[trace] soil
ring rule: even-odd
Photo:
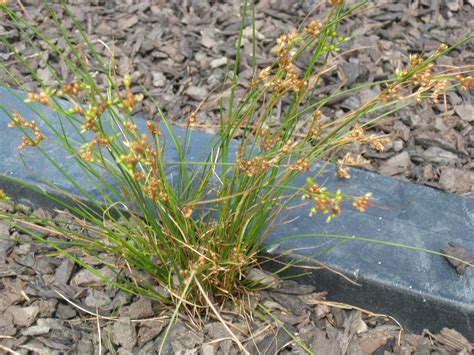
[[[9,349],[23,354],[32,353],[136,353],[149,354],[159,348],[171,311],[153,301],[134,298],[112,287],[103,285],[92,275],[42,245],[19,243],[29,237],[0,221],[0,353]],[[185,0],[181,1],[143,0],[114,2],[97,0],[89,2],[71,2],[70,9],[107,63],[113,50],[118,77],[131,72],[133,81],[142,84],[173,121],[180,123],[209,95],[196,119],[210,131],[216,119],[218,90],[225,76],[226,58],[234,58],[239,24],[239,1]],[[253,353],[305,353],[277,324],[283,324],[318,354],[385,354],[472,353],[474,347],[458,331],[445,329],[435,335],[427,331],[420,335],[406,334],[393,319],[330,303],[324,299],[326,295],[308,286],[285,281],[272,288],[251,295],[252,302],[265,305],[279,322],[264,323],[257,318],[243,319],[230,311],[223,315],[235,325],[242,343]],[[392,135],[393,141],[383,154],[365,147],[356,147],[371,164],[365,168],[386,175],[408,179],[453,193],[474,197],[474,116],[472,92],[457,91],[448,94],[448,102],[435,105],[427,103],[405,109],[378,123],[374,130]],[[445,0],[382,1],[342,25],[342,33],[355,35],[349,48],[361,48],[341,58],[333,78],[324,84],[331,91],[344,79],[346,86],[385,78],[407,63],[409,54],[435,50],[440,42],[455,43],[474,29],[474,1]],[[257,5],[258,66],[264,67],[273,61],[272,49],[278,35],[295,30],[314,6],[314,1],[260,0]],[[211,319],[199,327],[183,317],[173,327],[165,347],[169,353],[231,354],[240,352],[220,323]],[[63,50],[67,47],[52,26],[45,6],[35,1],[11,1],[11,6],[29,18]],[[44,64],[0,13],[0,34],[27,57],[40,78],[48,82],[54,81]],[[35,91],[36,85],[7,47],[0,43],[0,59],[27,91]],[[369,90],[332,103],[324,114],[336,116],[352,108],[372,94]],[[474,43],[469,43],[442,60],[442,64],[474,65]],[[239,68],[242,92],[251,79],[250,30],[246,35],[243,48],[244,59]],[[59,5],[52,5],[59,20],[76,41],[80,50],[86,46]],[[66,83],[74,79],[55,54],[44,50],[42,54]],[[2,208],[13,209],[18,213],[31,213],[29,206],[2,204]],[[313,12],[316,18],[326,11],[323,5]],[[1,72],[0,81],[14,84]],[[98,82],[104,82],[104,77],[98,72]],[[48,214],[42,210],[34,210],[38,214]]]

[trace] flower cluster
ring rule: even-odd
[[[359,125],[355,124],[353,128],[345,137],[341,139],[342,142],[347,143],[351,143],[368,144],[374,149],[380,152],[384,152],[384,145],[391,141],[390,137],[386,136],[381,136],[373,134],[365,135],[364,129]]]
[[[332,5],[330,6],[335,7],[341,4],[342,0],[328,0],[329,5]]]
[[[328,216],[327,221],[328,222],[339,215],[341,211],[340,204],[343,198],[341,191],[339,190],[334,194],[329,193],[326,188],[322,187],[317,184],[315,184],[311,178],[308,178],[306,188],[307,193],[303,195],[302,199],[311,199],[315,205],[311,208],[309,216],[312,216],[320,212]]]
[[[33,147],[38,145],[42,141],[46,139],[46,138],[42,133],[35,120],[30,121],[32,122],[27,121],[22,115],[15,111],[12,114],[12,122],[8,124],[8,128],[22,127],[28,129],[32,131],[34,135],[34,140],[26,136],[23,136],[21,145],[17,148],[22,149],[26,147]]]
[[[42,90],[37,93],[28,93],[25,102],[37,102],[43,105],[50,107],[52,107],[52,104],[51,99],[55,92],[54,90],[47,89],[43,90]]]
[[[398,70],[396,73],[397,78],[403,82],[405,86],[409,85],[415,88],[415,91],[409,89],[409,94],[405,97],[399,93],[402,86],[398,83],[390,83],[387,87],[381,94],[380,98],[384,101],[395,100],[399,101],[413,96],[418,101],[422,100],[424,94],[428,93],[431,100],[437,104],[439,96],[445,92],[450,80],[442,77],[436,78],[433,72],[434,66],[432,62],[441,54],[447,51],[449,47],[445,43],[441,43],[435,52],[425,59],[416,54],[409,55],[409,63],[407,68],[403,70]]]
[[[80,83],[78,82],[76,82],[72,84],[66,84],[62,90],[58,91],[58,95],[62,96],[67,95],[72,95],[77,97],[81,91],[82,89],[82,87]]]
[[[324,25],[322,22],[314,21],[314,20],[305,28],[305,32],[312,36],[317,36],[321,33],[321,29],[322,29]]]
[[[345,199],[352,199],[353,201],[352,206],[362,213],[370,206],[370,201],[371,193],[368,193],[360,197],[344,197],[339,189],[334,193],[328,192],[326,188],[314,183],[311,178],[307,178],[306,193],[302,196],[303,200],[310,199],[312,200],[314,204],[310,211],[310,217],[320,212],[328,216],[326,221],[328,222],[339,215],[341,211],[340,203]]]
[[[474,88],[474,77],[470,76],[466,77],[462,77],[461,75],[457,75],[456,78],[460,83],[463,90],[467,90],[470,88]]]
[[[191,113],[188,118],[188,127],[193,128],[195,126],[196,122],[197,113],[198,112],[195,111],[191,112]]]
[[[295,170],[301,172],[308,172],[309,170],[309,163],[308,159],[298,159],[290,168],[291,170]]]
[[[244,172],[247,176],[252,177],[258,175],[267,171],[270,167],[270,162],[265,159],[261,157],[256,157],[251,159],[237,159],[237,164],[240,170]]]
[[[277,40],[277,45],[275,51],[277,55],[277,61],[279,69],[278,73],[269,81],[265,85],[266,88],[272,88],[275,92],[280,93],[289,90],[297,93],[306,85],[306,81],[300,79],[297,71],[295,67],[292,63],[292,57],[289,50],[301,39],[301,35],[295,31],[291,33],[281,35]],[[266,81],[270,76],[272,68],[270,67],[266,67],[258,74],[259,81]]]
[[[366,195],[359,197],[355,197],[352,206],[356,208],[359,212],[364,213],[371,204],[370,201],[370,199],[372,195],[371,193],[367,193]]]
[[[117,105],[119,108],[124,110],[128,113],[131,113],[134,109],[137,104],[143,100],[144,96],[140,94],[141,95],[135,95],[131,90],[131,78],[129,74],[126,74],[124,78],[123,83],[125,90],[125,95],[126,97],[120,102]]]
[[[165,190],[162,182],[158,177],[154,176],[150,178],[149,178],[144,187],[144,191],[149,199],[156,202],[159,201],[166,201],[168,200],[168,196]]]
[[[352,177],[351,176],[348,171],[349,169],[348,167],[362,166],[368,163],[368,160],[364,159],[360,154],[358,155],[354,158],[351,153],[348,152],[343,158],[338,160],[336,164],[337,168],[337,170],[336,175],[340,178],[346,179],[350,179]]]

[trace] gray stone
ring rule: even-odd
[[[48,68],[40,68],[37,70],[37,74],[40,80],[46,85],[50,87],[53,85],[54,85],[55,81],[52,76],[51,70]]]
[[[138,345],[140,349],[147,343],[151,341],[161,334],[161,333],[167,324],[163,321],[156,320],[154,321],[147,321],[142,323],[138,331]]]
[[[52,215],[49,211],[42,208],[37,208],[32,211],[32,215],[37,218],[42,219],[50,220],[52,219]]]
[[[424,166],[423,165],[421,173],[423,181],[430,181],[434,180],[437,176],[437,174],[435,170],[431,164],[429,164]]]
[[[196,331],[192,330],[186,328],[186,329],[179,333],[179,335],[175,337],[171,340],[171,345],[174,353],[179,353],[184,352],[195,349],[203,343],[204,339],[204,335],[200,331]]]
[[[113,323],[112,330],[112,341],[117,345],[121,346],[126,349],[130,351],[133,349],[137,341],[137,335],[136,328],[134,324],[130,322],[130,318],[126,317],[122,317],[117,321]]]
[[[300,316],[310,309],[299,297],[295,297],[287,294],[275,292],[270,292],[271,298],[282,305],[296,315]]]
[[[392,157],[386,161],[381,164],[380,169],[383,174],[388,176],[392,176],[400,174],[406,172],[411,164],[410,156],[408,152],[404,151],[404,152]]]
[[[104,281],[98,276],[92,273],[86,269],[82,269],[72,278],[71,283],[73,285],[80,286],[84,286],[94,284],[104,284]],[[109,268],[105,267],[96,271],[106,277],[110,279],[115,280],[116,278],[115,274]]]
[[[0,315],[0,334],[6,336],[14,336],[16,333],[16,329],[13,323],[13,317],[11,313],[9,312],[4,312],[4,313]]]
[[[460,162],[460,159],[458,155],[454,153],[448,151],[436,146],[432,146],[420,153],[415,153],[411,154],[412,158],[418,160],[440,165],[453,165]]]
[[[191,98],[197,101],[201,101],[205,98],[208,93],[207,89],[203,88],[205,87],[192,86],[188,88],[185,93]]]
[[[24,307],[18,306],[10,306],[7,310],[13,317],[13,321],[15,325],[19,326],[28,327],[35,321],[40,311],[39,307],[35,306]]]
[[[60,318],[61,319],[69,319],[75,317],[77,314],[76,310],[71,306],[60,303],[59,303],[56,310],[56,317]]]
[[[213,344],[209,344],[205,343],[201,345],[201,351],[203,355],[212,355],[216,354],[217,350],[217,347]]]
[[[460,9],[460,5],[458,1],[448,1],[446,4],[449,10],[455,12],[459,11]]]
[[[0,312],[5,311],[10,305],[19,303],[24,301],[24,297],[20,292],[25,289],[25,282],[16,277],[14,278],[5,277],[2,278],[3,288],[0,292]],[[14,274],[13,277],[18,275]]]
[[[104,309],[105,310],[110,309],[111,305],[111,299],[104,291],[97,289],[92,288],[88,288],[87,291],[87,295],[84,301],[84,304],[94,309],[97,307],[100,309]]]
[[[25,349],[36,354],[61,355],[61,352],[53,350],[36,340],[31,340],[26,343],[22,345],[18,346],[22,349]]]
[[[467,122],[473,122],[474,120],[474,107],[473,105],[469,103],[464,103],[466,104],[458,105],[455,107],[455,111],[459,116],[461,119]]]
[[[121,316],[127,316],[132,317],[135,319],[142,319],[153,316],[154,314],[152,307],[152,303],[150,299],[144,298],[140,298],[139,300],[126,307],[123,307],[120,311]]]
[[[233,340],[229,339],[229,335],[228,331],[224,328],[220,322],[214,322],[205,325],[205,329],[209,338],[213,340],[224,339],[217,343],[219,348],[226,354],[230,353],[230,349],[231,349],[233,344]]]
[[[63,258],[63,260],[60,265],[56,270],[54,278],[54,283],[57,285],[63,285],[68,283],[74,269],[75,265],[74,261],[68,258]]]
[[[36,261],[34,266],[36,271],[37,272],[44,275],[47,274],[53,274],[56,272],[56,268],[45,258],[41,257],[40,258],[36,258]]]
[[[394,138],[400,138],[406,142],[410,139],[410,128],[400,121],[396,121],[393,126],[393,132]]]
[[[213,69],[218,68],[218,67],[226,65],[227,61],[227,59],[226,57],[223,57],[215,59],[210,62],[210,67]]]
[[[465,193],[470,192],[473,185],[474,174],[460,169],[451,168],[447,167],[449,168],[442,169],[440,176],[439,183],[446,191],[460,193]]]
[[[25,336],[32,336],[43,335],[49,333],[50,329],[49,327],[45,326],[39,326],[35,325],[37,326],[32,326],[28,328],[21,331],[21,334]]]
[[[9,223],[4,221],[0,221],[0,258],[5,258],[11,251],[15,242],[6,239],[10,238],[10,225]]]
[[[15,222],[15,229],[19,230],[22,233],[30,235],[34,237],[37,237],[44,238],[50,235],[50,231],[46,228],[39,225],[32,224],[31,222],[26,223],[20,222],[22,221],[19,221]]]
[[[176,353],[172,345],[172,341],[177,337],[187,330],[186,326],[179,322],[172,325],[170,330],[166,338],[164,336],[164,332],[161,333],[159,337],[152,342],[148,343],[140,350],[139,354],[145,355],[149,354],[149,349],[156,350],[162,348],[162,353],[171,355]]]
[[[56,307],[58,303],[58,300],[53,298],[49,298],[51,299],[39,299],[32,303],[32,306],[35,306],[39,308],[39,317],[52,317],[56,310]]]
[[[399,152],[403,150],[404,144],[402,140],[398,139],[397,139],[393,141],[393,149],[395,152]]]
[[[64,330],[64,321],[54,318],[39,318],[36,323],[36,325],[40,326],[49,327],[50,329],[59,330]]]
[[[165,76],[162,72],[156,71],[158,72],[152,72],[153,81],[153,85],[156,87],[163,87],[166,85],[167,81],[167,80]]]
[[[279,279],[275,276],[259,268],[254,268],[250,269],[246,276],[246,280],[251,281],[257,282],[263,285],[268,286],[274,286],[278,285],[279,281]]]
[[[91,339],[85,338],[83,337],[78,341],[74,347],[75,353],[78,354],[93,354],[94,352],[94,347],[93,343]]]
[[[117,355],[133,355],[135,354],[131,351],[123,347],[122,347],[117,350]]]
[[[9,238],[10,236],[10,223],[5,221],[1,221],[0,219],[0,238]]]

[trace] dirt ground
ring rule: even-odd
[[[158,348],[171,312],[154,301],[134,298],[112,287],[103,285],[91,274],[74,266],[69,260],[49,254],[50,250],[42,246],[14,242],[30,238],[0,221],[0,238],[11,237],[11,241],[0,239],[0,352],[10,349],[22,354],[33,353],[61,354],[132,353],[150,354]],[[144,86],[172,120],[182,123],[204,98],[209,97],[198,118],[198,124],[210,126],[216,121],[216,89],[223,83],[227,58],[235,58],[235,44],[238,33],[240,1],[183,0],[179,1],[144,0],[70,2],[70,9],[106,62],[114,52],[117,76],[131,73],[133,81]],[[472,92],[459,90],[448,95],[446,103],[426,103],[405,109],[379,122],[373,130],[391,135],[393,140],[382,154],[363,146],[353,148],[370,161],[369,170],[385,175],[408,179],[453,193],[474,197],[474,116]],[[310,287],[285,281],[270,289],[250,296],[269,309],[282,324],[317,354],[471,354],[474,346],[455,330],[443,329],[438,335],[426,331],[421,335],[406,334],[395,320],[352,308],[347,309],[327,302],[324,294]],[[324,83],[327,90],[332,90],[343,80],[348,87],[364,82],[386,78],[407,63],[409,53],[431,52],[442,42],[450,44],[470,33],[474,27],[474,1],[443,1],[436,0],[392,1],[380,0],[373,3],[362,13],[344,23],[340,32],[355,36],[348,48],[360,48],[341,58],[333,76]],[[315,0],[262,0],[257,2],[258,65],[262,68],[273,61],[272,50],[279,35],[296,30],[315,5]],[[239,350],[217,320],[209,320],[199,328],[183,318],[173,327],[166,345],[167,353],[206,354],[238,354]],[[226,319],[242,330],[238,336],[250,352],[293,354],[305,353],[276,323],[238,317],[230,309]],[[67,49],[48,19],[47,9],[37,1],[11,1],[13,7],[30,19],[60,48]],[[14,44],[16,49],[28,56],[39,77],[52,84],[53,79],[38,56],[19,37],[18,32],[0,13],[0,34]],[[15,76],[25,90],[35,90],[35,84],[5,45],[0,44],[0,60]],[[355,107],[372,94],[373,88],[333,102],[323,114],[337,116]],[[474,65],[474,43],[470,42],[441,61],[445,65]],[[243,50],[245,59],[240,66],[241,91],[249,84],[252,75],[250,35],[250,30],[245,35]],[[74,81],[64,64],[45,49],[42,53],[65,81]],[[61,7],[52,5],[59,20],[80,46],[84,45]],[[0,208],[23,213],[33,212],[26,206],[1,203]],[[312,17],[318,18],[327,8],[321,6],[314,9]],[[0,72],[0,81],[11,83],[4,73]],[[36,214],[48,214],[42,210],[34,210]],[[98,82],[105,78],[98,72]],[[133,90],[142,91],[137,85]]]

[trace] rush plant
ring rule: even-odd
[[[38,149],[79,192],[78,197],[66,193],[67,201],[50,196],[70,211],[68,224],[19,217],[2,213],[2,217],[18,222],[18,228],[28,228],[28,224],[37,224],[54,232],[55,238],[36,237],[37,241],[49,244],[104,280],[132,294],[148,297],[191,310],[215,312],[214,304],[223,305],[253,285],[246,277],[247,272],[257,265],[263,242],[294,199],[304,199],[310,214],[323,213],[330,220],[338,216],[343,207],[354,208],[363,213],[370,205],[370,192],[362,191],[360,196],[346,196],[343,191],[329,191],[317,181],[317,173],[308,173],[317,160],[334,160],[341,178],[350,178],[348,168],[365,162],[362,157],[341,153],[352,143],[366,144],[382,152],[389,138],[365,132],[378,120],[410,104],[423,100],[436,100],[448,90],[459,86],[472,87],[472,78],[466,76],[467,68],[436,67],[435,60],[473,38],[469,37],[451,46],[441,44],[425,56],[411,55],[408,66],[395,73],[392,78],[347,89],[339,89],[325,97],[316,95],[316,89],[324,84],[324,77],[332,74],[342,44],[351,40],[338,34],[338,25],[363,7],[363,3],[348,8],[343,1],[329,1],[326,17],[308,22],[301,31],[282,35],[276,43],[274,64],[265,68],[255,68],[254,78],[243,96],[237,94],[240,51],[247,15],[254,7],[245,0],[242,10],[242,18],[235,62],[222,89],[230,91],[229,105],[222,104],[215,136],[201,162],[188,160],[189,139],[197,125],[198,109],[191,114],[186,125],[186,135],[180,139],[168,119],[156,104],[156,116],[146,122],[146,131],[139,131],[134,114],[143,100],[152,100],[149,96],[132,91],[131,76],[117,77],[112,56],[107,66],[65,4],[62,10],[69,15],[80,38],[69,38],[49,4],[44,4],[68,47],[69,56],[26,19],[6,5],[1,5],[1,9],[20,32],[24,42],[35,51],[56,80],[56,85],[47,84],[40,79],[25,57],[6,38],[0,38],[37,82],[37,90],[28,94],[25,102],[41,104],[61,114],[65,123],[73,127],[78,137],[70,138],[61,127],[56,127],[39,111],[32,109],[31,117],[25,117],[5,106],[1,109],[11,117],[10,129],[21,129],[24,135],[18,149]],[[61,146],[104,195],[101,202],[86,193],[75,181],[42,147],[45,141]],[[354,110],[337,117],[323,117],[322,108],[339,96],[354,93],[365,87],[381,88],[377,95]],[[72,82],[64,83],[48,61],[40,47],[63,62],[76,79]],[[84,256],[92,257],[112,271],[113,278],[83,262]],[[178,153],[178,160],[171,162],[165,158],[170,144]],[[300,174],[307,174],[307,185],[297,187],[292,183]],[[8,67],[0,65],[19,89],[23,86]],[[106,76],[106,86],[97,84],[93,71]],[[47,136],[40,128],[40,121],[54,134]],[[308,64],[303,68],[303,55]]]

